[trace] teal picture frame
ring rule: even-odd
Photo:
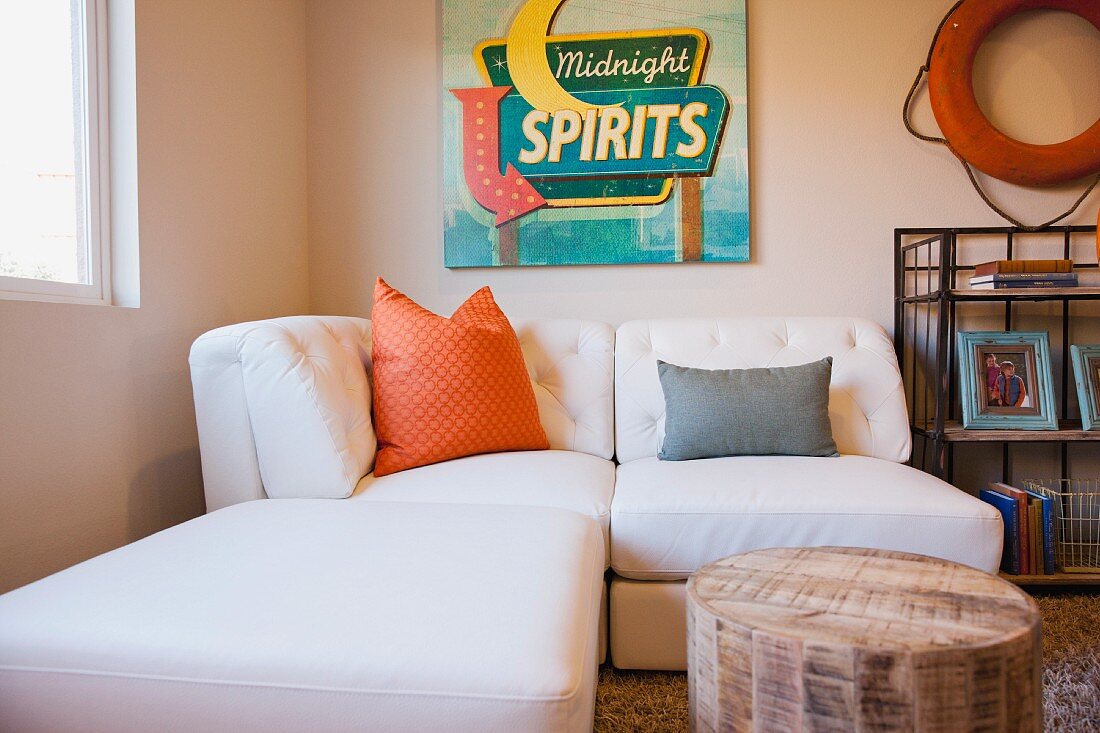
[[[1100,430],[1100,343],[1089,345],[1071,345],[1071,353],[1083,430],[1089,431]]]
[[[1049,336],[1047,332],[1009,332],[971,331],[957,333],[957,347],[963,428],[978,430],[1058,430],[1057,410],[1051,367]]]

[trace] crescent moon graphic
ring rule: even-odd
[[[552,113],[564,110],[571,110],[583,115],[587,111],[601,108],[601,106],[587,103],[567,92],[558,82],[549,65],[546,55],[546,39],[557,13],[567,0],[529,0],[521,7],[507,35],[506,57],[512,80],[517,91],[536,109]]]

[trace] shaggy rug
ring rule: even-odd
[[[1044,694],[1046,730],[1069,733],[1094,733],[1100,730],[1100,594],[1047,593],[1035,596],[1043,614]],[[654,731],[687,731],[687,683],[684,673],[631,672],[605,667],[601,672],[597,693],[595,732]]]

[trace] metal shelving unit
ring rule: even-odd
[[[909,464],[953,483],[957,450],[976,443],[1001,445],[1001,481],[1012,483],[1012,446],[1023,443],[1059,445],[1061,478],[1069,478],[1070,446],[1078,445],[1085,450],[1099,450],[1100,432],[1084,432],[1076,415],[1076,394],[1069,352],[1075,318],[1100,315],[1100,287],[982,290],[965,289],[977,263],[997,259],[1013,259],[1024,241],[1033,240],[1042,257],[1072,259],[1075,246],[1095,241],[1096,226],[1057,226],[1035,232],[1009,227],[931,228],[899,228],[894,231],[895,284],[895,347],[902,370],[914,446]],[[1055,379],[1060,423],[1058,431],[1000,430],[967,430],[962,427],[958,385],[958,357],[955,337],[960,315],[979,304],[985,304],[986,317],[991,308],[997,309],[1005,330],[1010,332],[1021,311],[1031,304],[1054,304],[1058,326],[1051,330],[1052,354],[1062,354],[1056,366],[1061,378]],[[1019,584],[1100,584],[1100,572],[1093,574],[1060,574],[1053,576],[1004,576]],[[982,244],[981,257],[966,257],[969,245],[976,241]],[[1096,261],[1075,262],[1075,271],[1097,270]]]

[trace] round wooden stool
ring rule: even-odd
[[[1040,731],[1042,726],[1040,614],[1034,601],[1010,582],[961,565],[913,554],[849,548],[768,549],[734,556],[699,569],[687,583],[687,604],[690,713],[694,731]]]

